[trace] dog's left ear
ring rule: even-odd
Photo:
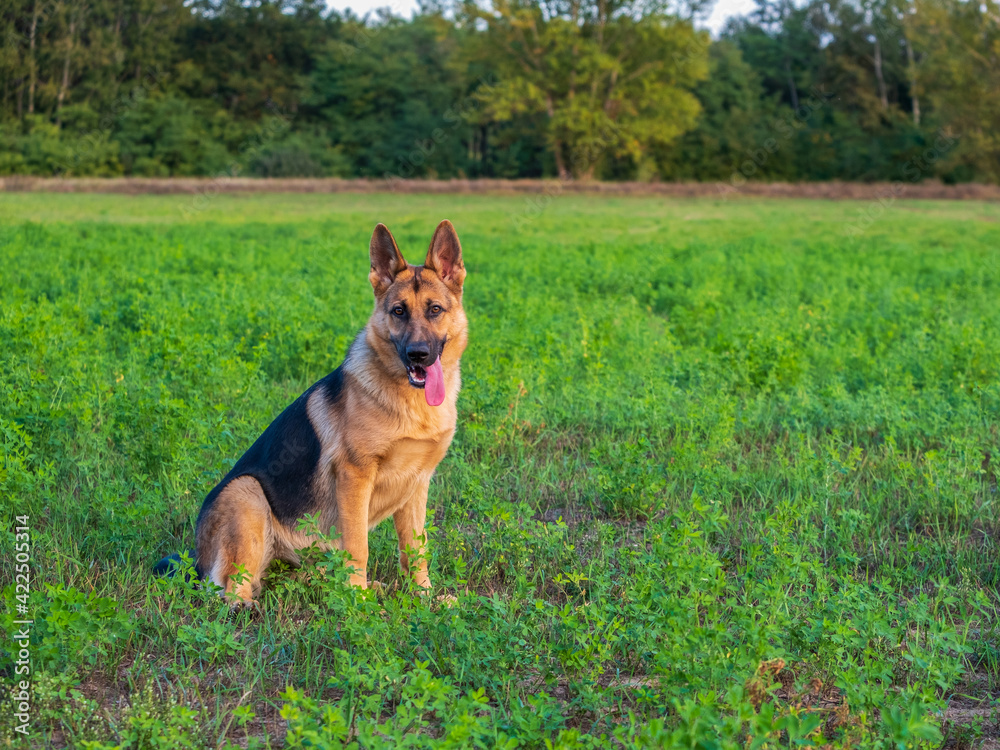
[[[464,267],[459,239],[455,230],[450,221],[444,220],[438,226],[433,237],[424,264],[425,268],[435,271],[444,282],[455,291],[460,294],[466,274]]]

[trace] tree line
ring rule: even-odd
[[[328,10],[319,0],[6,0],[0,8],[0,174],[135,176],[201,175],[519,178],[721,181],[735,186],[745,180],[943,180],[947,182],[1000,180],[1000,5],[994,0],[759,0],[753,13],[731,20],[716,40],[697,27],[704,3],[667,4],[658,0],[463,0],[449,4],[429,0],[411,20],[384,11],[363,17]]]

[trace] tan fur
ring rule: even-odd
[[[467,322],[462,306],[462,285],[465,276],[460,247],[450,223],[441,222],[423,267],[406,264],[387,231],[380,224],[372,240],[374,258],[378,239],[399,258],[377,268],[374,259],[370,278],[375,294],[375,311],[347,354],[343,367],[344,378],[340,398],[331,403],[318,388],[307,401],[306,412],[322,447],[313,483],[314,490],[329,499],[320,509],[320,530],[336,529],[340,545],[352,557],[351,583],[367,587],[368,531],[391,515],[398,535],[401,565],[420,587],[430,587],[424,546],[427,493],[432,475],[448,449],[456,428],[458,394],[461,386],[460,357],[467,344]],[[245,475],[227,484],[198,531],[198,560],[213,582],[246,603],[257,593],[262,575],[274,557],[297,563],[296,551],[312,542],[305,534],[280,523],[271,512],[259,482]],[[445,401],[437,407],[426,404],[424,391],[411,385],[392,338],[401,323],[386,310],[399,301],[415,312],[406,323],[414,334],[447,339],[440,356],[445,387]],[[251,578],[236,586],[230,578],[237,565],[244,565]],[[434,318],[421,312],[434,303],[446,310]]]

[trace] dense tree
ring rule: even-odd
[[[955,2],[951,0],[916,0],[906,19],[919,54],[916,70],[919,91],[931,107],[932,125],[944,130],[945,138],[940,144],[955,139],[954,148],[932,146],[941,152],[937,156],[946,168],[953,169],[959,179],[986,179],[1000,182],[1000,4],[994,0]]]
[[[447,64],[456,44],[455,30],[438,15],[424,15],[409,23],[385,16],[372,25],[353,19],[346,20],[339,37],[328,41],[309,80],[309,93],[305,101],[316,127],[327,130],[332,145],[343,158],[344,174],[389,178],[456,175],[465,172],[469,127],[463,116],[467,98],[460,73]]]
[[[769,124],[782,113],[787,117],[790,112],[787,108],[781,109],[777,95],[765,96],[760,75],[744,60],[738,47],[730,41],[724,40],[710,46],[708,78],[695,89],[702,111],[698,126],[685,134],[675,143],[656,151],[659,173],[670,175],[676,179],[728,180],[752,152],[771,137]],[[786,160],[775,158],[757,166],[762,176],[777,178],[790,177],[781,169],[788,164]]]
[[[500,80],[480,95],[496,120],[508,120],[519,114],[541,114],[559,177],[591,177],[605,155],[628,156],[638,162],[650,146],[669,143],[694,125],[698,112],[697,101],[689,89],[706,74],[705,42],[689,23],[664,13],[657,5],[637,0],[493,0],[487,3],[467,2],[462,9],[470,23],[482,22],[486,28],[482,41],[498,63]]]
[[[181,83],[182,90],[191,98],[209,98],[225,108],[232,116],[257,119],[272,107],[294,114],[304,95],[305,79],[315,67],[316,56],[324,49],[328,34],[337,34],[339,23],[336,16],[327,21],[323,18],[324,4],[321,0],[198,0],[191,6],[197,13],[193,21],[185,26],[178,45],[191,72]]]

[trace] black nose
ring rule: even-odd
[[[430,353],[428,345],[423,343],[418,343],[407,346],[406,353],[408,359],[411,364],[423,364],[427,363]]]

